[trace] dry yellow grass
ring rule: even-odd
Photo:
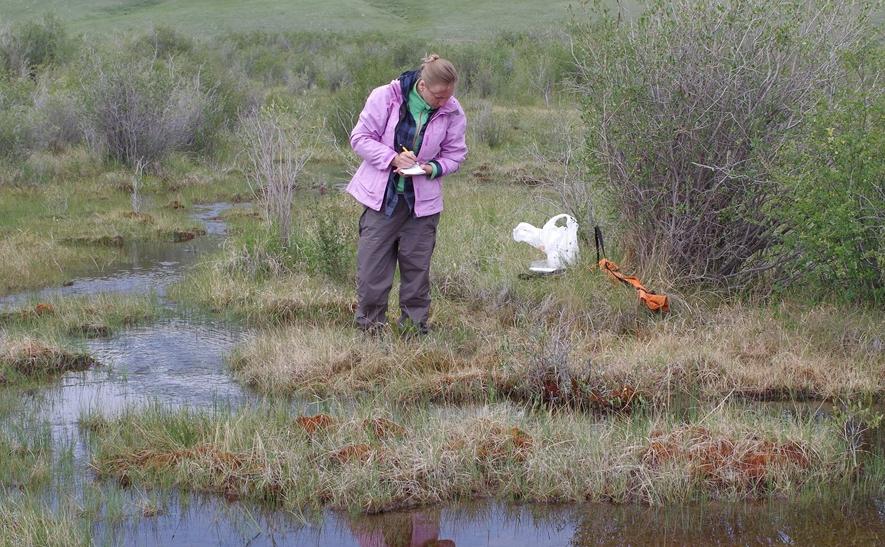
[[[397,400],[406,401],[419,399],[448,400],[478,399],[500,385],[504,379],[502,357],[491,344],[481,342],[467,352],[443,339],[427,338],[417,342],[388,333],[373,338],[348,327],[311,327],[293,326],[277,330],[265,331],[240,346],[231,360],[231,367],[243,381],[267,393],[308,393],[320,396],[330,395],[347,396],[380,392]]]
[[[846,318],[844,309],[833,306],[822,306],[805,309],[774,308],[728,305],[706,312],[704,317],[690,321],[671,320],[651,324],[636,336],[616,336],[606,332],[591,338],[584,350],[594,366],[612,377],[620,378],[651,394],[697,388],[702,394],[713,397],[730,393],[764,399],[824,398],[878,396],[885,392],[885,351],[882,334],[885,330],[885,321],[876,314],[859,312]]]
[[[802,311],[722,306],[702,318],[649,321],[633,334],[569,326],[528,325],[525,319],[510,327],[457,315],[458,305],[441,303],[440,331],[422,339],[401,338],[394,332],[378,337],[363,336],[351,327],[294,325],[257,334],[237,350],[231,366],[246,382],[266,392],[348,396],[357,393],[381,393],[399,400],[484,400],[493,391],[522,399],[568,397],[579,404],[615,390],[631,389],[643,400],[664,404],[674,397],[690,393],[711,400],[730,395],[769,399],[831,399],[881,395],[885,389],[885,357],[879,332],[885,332],[885,326],[874,314],[845,319],[837,307],[820,307]]]

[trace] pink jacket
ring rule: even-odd
[[[345,190],[364,205],[377,211],[381,210],[388,179],[391,170],[390,163],[398,153],[393,148],[395,128],[399,120],[399,110],[403,100],[399,81],[395,80],[388,84],[374,89],[369,96],[350,137],[352,148],[364,160]],[[467,148],[465,140],[466,126],[466,115],[457,100],[453,96],[435,113],[427,124],[417,158],[420,164],[435,160],[441,168],[440,176],[434,179],[424,176],[412,176],[415,195],[415,215],[419,217],[432,215],[443,210],[441,180],[443,176],[456,172],[467,156]]]

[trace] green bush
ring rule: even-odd
[[[195,47],[195,43],[193,39],[171,28],[162,25],[153,28],[134,42],[134,48],[146,51],[153,51],[160,58],[167,58],[182,55],[186,55],[192,53]]]
[[[307,208],[312,212],[306,216],[302,215],[290,241],[286,242],[272,224],[264,223],[244,231],[237,237],[237,241],[229,243],[230,251],[225,260],[220,263],[225,272],[260,279],[281,275],[285,272],[306,272],[316,275],[324,275],[336,281],[350,281],[355,274],[356,243],[358,238],[356,219],[348,215],[347,208],[325,201],[321,203],[301,203],[298,207]]]
[[[188,74],[177,67],[174,61],[123,55],[106,54],[103,58],[96,54],[82,74],[81,85],[85,117],[94,137],[92,141],[111,159],[132,166],[145,166],[155,163],[170,152],[177,150],[196,150],[211,137],[212,125],[208,122],[219,107],[212,83],[205,81],[200,74]]]
[[[487,100],[477,100],[469,102],[471,107],[468,110],[468,115],[470,130],[472,134],[472,144],[477,144],[481,143],[493,149],[502,146],[505,142],[507,138],[508,122],[502,115],[494,112],[492,103]]]
[[[352,83],[343,87],[333,95],[331,109],[328,116],[332,132],[337,141],[342,144],[348,144],[350,132],[356,124],[360,113],[370,92],[376,87],[386,84],[397,77],[411,66],[395,66],[392,59],[383,57],[379,58],[372,57],[364,60],[359,64],[350,68]]]
[[[19,159],[25,155],[33,139],[33,128],[31,123],[29,106],[30,96],[34,88],[33,82],[27,79],[12,79],[0,72],[0,157],[9,160]]]
[[[39,149],[47,149],[55,151],[60,151],[67,147],[79,144],[83,138],[83,126],[82,106],[77,96],[73,93],[63,90],[51,91],[45,87],[34,98],[33,113],[34,125],[33,129],[34,146]]]
[[[298,244],[305,263],[311,272],[323,274],[334,280],[343,281],[352,279],[356,269],[355,261],[357,233],[355,220],[338,208],[323,208],[315,219],[316,224],[309,232],[308,236],[302,236]]]
[[[832,101],[822,101],[810,123],[809,137],[791,146],[785,155],[780,180],[789,190],[786,200],[770,212],[785,221],[784,249],[799,256],[793,270],[803,273],[803,280],[817,281],[825,289],[834,289],[848,299],[885,303],[885,155],[885,98],[875,76],[871,82],[862,82],[853,90],[843,92]],[[879,45],[860,67],[866,73],[880,74],[885,66],[885,50]]]
[[[33,76],[39,67],[58,63],[64,60],[72,50],[72,44],[61,21],[54,15],[46,14],[41,22],[28,22],[11,27],[0,35],[0,57],[7,72],[13,74],[28,74]]]
[[[771,170],[821,94],[837,86],[844,76],[840,56],[857,50],[868,33],[870,5],[857,1],[798,0],[773,4],[763,0],[676,0],[654,2],[636,21],[622,22],[612,16],[594,17],[575,25],[574,35],[584,113],[588,128],[588,165],[591,176],[618,215],[620,247],[644,270],[657,270],[669,278],[743,288],[779,273],[792,257],[779,245],[783,221],[767,213],[787,190],[773,179]]]
[[[355,95],[364,94],[361,101],[373,87],[388,82],[405,70],[417,67],[425,53],[436,52],[453,61],[460,74],[458,95],[480,98],[498,97],[519,102],[531,103],[540,98],[548,102],[570,76],[572,64],[566,36],[558,34],[507,33],[477,42],[463,43],[430,43],[413,37],[394,37],[376,34],[332,35],[325,33],[274,33],[250,32],[230,35],[219,39],[217,49],[222,51],[229,65],[239,65],[252,78],[267,86],[282,85],[298,90],[318,88],[337,93],[356,86]]]

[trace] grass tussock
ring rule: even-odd
[[[74,353],[45,343],[34,339],[25,338],[16,340],[0,339],[0,386],[17,384],[30,381],[48,379],[70,371],[83,371],[98,364],[92,357],[84,353]]]
[[[21,503],[4,501],[0,503],[0,544],[7,545],[17,545],[25,547],[38,546],[85,546],[90,544],[89,538],[77,521],[75,517],[67,513],[59,513],[33,503]]]
[[[849,471],[850,462],[835,421],[817,422],[750,412],[736,408],[719,408],[684,423],[663,417],[636,416],[601,419],[579,413],[529,412],[510,404],[483,408],[419,407],[397,416],[384,409],[366,407],[333,415],[302,416],[295,419],[283,408],[249,408],[232,415],[152,408],[108,420],[94,435],[95,453],[93,464],[99,474],[127,484],[170,486],[225,494],[229,498],[259,499],[294,509],[331,507],[377,511],[485,497],[544,502],[615,500],[665,504],[707,497],[739,499],[788,494],[841,482]]]
[[[11,332],[25,332],[33,335],[37,331],[48,336],[68,336],[90,338],[109,336],[120,329],[144,323],[157,318],[160,312],[155,298],[148,296],[134,296],[99,294],[86,297],[74,297],[58,298],[8,311],[0,312],[0,326]]]
[[[633,385],[644,391],[671,394],[674,386],[697,390],[710,397],[731,393],[765,400],[854,398],[866,396],[879,397],[885,390],[885,350],[880,332],[885,331],[885,323],[878,313],[858,310],[846,317],[845,310],[833,306],[793,309],[787,306],[755,308],[738,304],[718,307],[693,321],[663,321],[652,324],[634,337],[603,334],[591,340],[590,355],[593,365],[612,375],[632,379]]]
[[[52,452],[51,439],[47,431],[38,428],[34,433],[18,430],[12,432],[0,431],[0,488],[6,488],[29,489],[49,482],[52,470]]]
[[[264,392],[277,394],[306,393],[318,396],[382,393],[399,401],[414,401],[420,399],[457,401],[480,399],[506,383],[501,355],[489,344],[480,344],[463,353],[443,339],[434,338],[415,343],[390,332],[378,338],[368,338],[349,327],[290,327],[257,335],[240,347],[231,359],[231,367],[242,380]]]

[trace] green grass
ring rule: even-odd
[[[140,240],[174,241],[179,233],[200,233],[202,229],[199,222],[188,217],[190,208],[195,203],[230,200],[244,194],[246,187],[242,176],[196,164],[186,158],[172,157],[157,174],[146,177],[141,192],[141,203],[138,215],[133,212],[131,197],[132,173],[104,163],[83,149],[74,149],[55,154],[35,153],[26,162],[40,168],[17,168],[13,183],[0,185],[0,294],[57,284],[114,263],[125,263],[128,258],[121,248],[129,242]]]
[[[233,234],[225,252],[209,260],[169,294],[180,302],[237,317],[263,328],[237,349],[231,361],[233,372],[244,382],[268,394],[322,397],[382,396],[405,404],[417,401],[481,402],[494,395],[526,402],[550,398],[581,407],[616,406],[625,389],[647,402],[664,406],[688,396],[717,401],[728,395],[777,400],[881,397],[885,390],[879,333],[885,326],[880,312],[836,305],[721,303],[712,295],[682,295],[672,287],[654,286],[673,297],[674,314],[656,318],[638,306],[635,291],[612,283],[592,267],[593,249],[585,244],[581,261],[561,277],[520,279],[531,260],[541,258],[539,251],[511,239],[511,229],[522,220],[538,225],[561,210],[555,205],[555,131],[569,113],[538,107],[501,108],[503,117],[515,121],[506,127],[508,146],[497,150],[475,134],[470,134],[471,158],[459,173],[445,180],[445,200],[432,269],[433,299],[431,336],[417,340],[401,340],[396,332],[368,341],[353,331],[355,229],[360,207],[347,195],[306,190],[296,197],[294,246],[285,250],[254,214],[243,210],[230,214]],[[537,145],[542,157],[532,164],[538,178],[528,183],[519,177]],[[394,284],[389,320],[396,321],[397,288]],[[318,233],[332,233],[331,239],[319,246]]]
[[[212,35],[232,31],[292,31],[413,33],[433,39],[456,40],[471,40],[501,31],[520,31],[554,27],[567,19],[569,6],[575,3],[567,0],[554,0],[542,3],[532,0],[516,0],[512,2],[451,0],[445,2],[429,3],[412,0],[340,0],[333,2],[318,0],[256,0],[246,4],[230,0],[194,0],[185,2],[156,0],[85,0],[74,2],[55,0],[41,2],[37,12],[33,3],[22,0],[1,0],[0,7],[6,22],[30,19],[50,11],[67,22],[71,30],[98,36],[110,31],[126,32],[141,31],[153,25],[169,26],[190,34]]]
[[[8,310],[0,313],[0,332],[26,334],[46,339],[57,339],[65,337],[104,337],[109,336],[123,328],[145,323],[158,318],[162,312],[155,297],[144,295],[135,295],[99,294],[86,296],[58,297]]]
[[[23,546],[65,546],[90,545],[89,534],[72,512],[60,513],[35,500],[29,500],[22,502],[3,500],[0,504],[0,544]]]

